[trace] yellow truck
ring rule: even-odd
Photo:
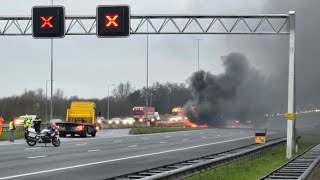
[[[97,118],[96,111],[96,105],[94,102],[82,101],[75,101],[73,102],[72,102],[70,107],[67,111],[66,116],[66,121],[62,123],[56,123],[57,127],[59,131],[59,135],[62,137],[66,137],[69,133],[72,137],[76,134],[80,135],[82,137],[87,137],[85,136],[90,135],[95,138],[98,127],[98,125],[96,119]]]

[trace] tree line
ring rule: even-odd
[[[155,107],[156,110],[161,114],[171,113],[171,108],[178,106],[183,106],[191,97],[191,89],[184,83],[161,83],[157,82],[147,89],[146,87],[135,89],[129,81],[124,83],[121,83],[114,87],[110,96],[109,97],[109,114],[110,118],[115,117],[122,117],[131,116],[133,106],[145,106],[147,94],[148,94],[148,98],[149,106]],[[12,118],[16,118],[22,115],[29,114],[40,116],[44,121],[47,117],[49,120],[50,110],[50,96],[47,99],[43,89],[37,89],[35,90],[26,90],[20,95],[0,98],[0,116],[4,117],[5,121],[7,122]],[[107,112],[108,96],[100,99],[96,98],[83,98],[76,96],[66,97],[64,94],[62,89],[57,89],[53,95],[53,118],[65,119],[67,107],[68,109],[72,101],[92,101],[96,103],[98,112],[101,112],[101,116],[107,118]]]

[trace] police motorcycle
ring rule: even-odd
[[[47,129],[43,129],[40,134],[37,134],[34,128],[28,128],[26,133],[28,134],[26,141],[29,146],[33,146],[37,144],[38,143],[44,143],[45,145],[49,143],[51,143],[56,147],[60,146],[60,144],[59,133],[57,129],[51,130]]]

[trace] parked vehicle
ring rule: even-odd
[[[52,131],[48,129],[43,129],[40,134],[37,134],[34,128],[28,128],[27,132],[28,134],[27,140],[26,141],[29,146],[34,146],[38,143],[44,143],[45,145],[51,143],[56,147],[60,146],[60,143],[59,134],[58,130]]]
[[[80,135],[81,137],[85,137],[88,135],[92,135],[90,136],[95,137],[97,132],[96,111],[96,105],[94,102],[82,101],[75,101],[71,103],[71,105],[70,109],[67,109],[66,117],[66,121],[62,123],[56,123],[57,126],[61,137],[66,137],[69,133],[72,137],[76,134]]]

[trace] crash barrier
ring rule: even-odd
[[[42,123],[40,127],[42,129],[47,128],[49,125],[49,123]],[[3,124],[3,131],[8,131],[9,129],[9,125],[7,124]],[[16,130],[20,130],[23,131],[24,130],[23,126],[16,126]]]
[[[319,173],[320,161],[320,144],[316,145],[315,145],[308,149],[303,153],[295,158],[291,160],[279,168],[262,178],[260,180],[282,179],[293,179],[304,180],[319,179],[319,177],[316,173]]]
[[[142,171],[128,174],[111,178],[109,179],[116,180],[122,180],[137,179],[146,180],[163,179],[167,180],[172,179],[181,179],[190,176],[194,175],[198,175],[198,179],[201,179],[201,173],[215,168],[224,165],[231,163],[237,160],[249,158],[253,159],[258,156],[262,156],[264,153],[268,152],[277,146],[286,142],[286,137],[276,138],[277,139],[270,140],[264,144],[253,144],[231,150],[220,153],[181,162],[167,165]]]

